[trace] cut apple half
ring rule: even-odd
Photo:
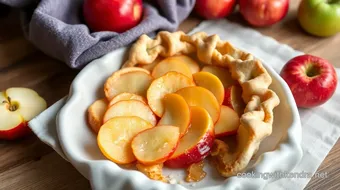
[[[181,137],[187,132],[190,122],[191,115],[190,114],[190,109],[188,105],[183,97],[177,94],[172,93],[164,96],[163,100],[163,104],[165,111],[162,117],[158,123],[157,125],[168,125],[177,126],[179,129],[180,133],[180,137]]]
[[[167,64],[182,63],[183,63],[190,69],[191,73],[192,74],[193,74],[200,71],[200,68],[198,63],[194,60],[188,56],[184,55],[178,55],[170,57],[169,57],[163,60],[162,62],[166,62]]]
[[[151,75],[150,76],[150,72],[144,69],[135,67],[128,67],[130,68],[125,68],[115,72],[108,78],[104,86],[104,90],[106,98],[110,101],[113,98],[117,95],[124,92],[133,93],[138,95],[145,96],[147,90],[151,83],[153,79]]]
[[[189,87],[183,88],[177,91],[176,94],[178,94],[184,98],[190,107],[191,106],[198,106],[203,108],[207,110],[211,117],[214,123],[216,123],[219,117],[220,113],[220,105],[217,100],[215,96],[208,90],[202,87],[196,86],[193,86]]]
[[[144,120],[139,117],[133,116],[126,117],[115,117],[107,121],[100,129],[98,133],[97,140],[98,145],[101,151],[105,157],[114,162],[118,164],[128,164],[135,161],[136,159],[132,151],[131,144],[133,137],[142,131],[154,127],[150,123]]]
[[[97,133],[98,133],[99,130],[103,123],[103,121],[104,115],[107,110],[108,106],[106,99],[99,99],[101,100],[96,100],[88,109],[88,121],[89,125],[94,132]]]
[[[241,87],[237,85],[233,85],[225,90],[225,96],[223,104],[224,105],[228,106],[235,110],[238,114],[240,116],[244,113],[245,105],[245,104],[242,98],[242,89]]]
[[[163,163],[166,160],[173,154],[177,147],[180,135],[179,128],[175,126],[156,126],[158,127],[151,128],[141,132],[134,137],[131,144],[132,149],[135,156],[138,161],[143,164],[147,165],[151,165]]]
[[[151,75],[155,78],[158,78],[171,71],[174,71],[182,74],[190,78],[192,78],[192,75],[190,70],[186,64],[182,62],[181,62],[170,61],[166,60],[171,58],[167,58],[157,64],[154,68]]]
[[[124,100],[116,103],[109,107],[106,112],[104,116],[103,121],[104,123],[111,119],[112,118],[119,116],[136,116],[141,118],[147,121],[152,125],[155,126],[157,122],[156,116],[154,114],[147,104],[144,103],[138,100]]]
[[[193,78],[196,85],[205,88],[214,94],[219,104],[222,105],[224,98],[224,87],[222,83],[217,76],[214,75],[208,72],[198,72],[194,74],[193,73]]]
[[[166,94],[173,93],[179,90],[180,89],[190,86],[194,86],[196,84],[194,84],[193,80],[180,73],[171,71],[161,77],[154,80],[147,91],[147,100],[149,105],[152,110],[158,117],[162,117],[162,116],[164,112],[164,106],[162,102],[162,100]]]
[[[221,137],[225,136],[232,135],[236,134],[239,126],[240,124],[240,119],[238,115],[234,110],[227,106],[223,106],[222,104],[221,109],[220,117],[219,119],[215,125],[214,130],[215,128],[215,136],[217,137]]]
[[[144,103],[146,103],[146,99],[143,97],[139,95],[131,93],[123,93],[116,95],[109,103],[109,107],[116,103],[120,101],[127,100],[138,100]]]
[[[10,88],[5,91],[0,93],[0,139],[12,140],[17,139],[26,135],[30,133],[31,131],[27,125],[27,121],[28,122],[47,108],[47,104],[45,100],[41,97],[33,90],[26,88]]]
[[[202,69],[202,71],[211,73],[218,77],[222,83],[225,89],[237,83],[237,81],[232,78],[231,75],[231,74],[228,69],[216,66],[204,66]]]
[[[204,159],[210,152],[213,145],[214,139],[214,128],[212,120],[208,112],[204,109],[200,107],[191,107],[191,125],[188,131],[179,141],[178,147],[177,147],[175,152],[164,164],[169,167],[174,168],[185,168]]]

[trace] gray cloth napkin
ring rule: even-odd
[[[134,41],[142,34],[148,34],[152,36],[159,30],[165,30],[172,31],[176,30],[178,26],[190,13],[195,3],[195,0],[152,0],[147,3],[144,0],[143,18],[139,25],[123,33],[107,32],[91,32],[84,22],[82,14],[82,8],[83,0],[0,0],[0,3],[22,9],[22,24],[26,38],[42,51],[48,55],[64,62],[72,68],[80,69],[93,60],[114,50],[127,45]]]

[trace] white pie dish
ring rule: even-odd
[[[115,70],[119,69],[121,64],[125,59],[127,49],[123,48],[112,52],[92,62],[81,71],[72,83],[68,101],[59,113],[57,120],[57,126],[60,143],[64,152],[68,159],[86,178],[90,180],[94,189],[144,189],[193,189],[261,189],[269,182],[276,179],[252,178],[233,177],[226,179],[222,178],[212,167],[206,164],[205,171],[208,173],[206,178],[200,182],[196,183],[194,187],[188,183],[182,184],[167,184],[162,182],[151,180],[137,170],[127,170],[106,159],[102,154],[99,149],[96,142],[96,136],[92,132],[87,125],[86,116],[87,107],[97,99],[104,97],[103,92],[103,85],[106,80]],[[301,139],[301,127],[299,114],[292,95],[287,85],[276,72],[264,63],[268,73],[273,77],[273,82],[270,88],[276,92],[279,97],[281,102],[279,106],[274,109],[274,116],[273,133],[262,142],[259,150],[256,155],[247,172],[272,173],[279,171],[289,172],[298,164],[302,156],[302,150],[300,145]],[[171,171],[167,169],[164,174],[173,173],[175,178],[179,179],[184,175],[184,170]]]

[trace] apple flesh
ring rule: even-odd
[[[88,26],[94,31],[111,31],[121,33],[125,31],[130,29],[135,26],[140,22],[142,15],[142,0],[85,0],[83,6],[83,15]]]
[[[288,61],[286,65],[282,69],[280,74],[289,86],[291,90],[295,100],[298,107],[309,108],[321,105],[331,98],[334,93],[337,86],[337,76],[334,67],[326,60],[315,56],[309,55],[302,55],[294,58]]]
[[[225,95],[223,105],[229,106],[231,108],[237,112],[240,117],[244,112],[245,106],[245,104],[242,98],[242,89],[241,87],[237,85],[233,85],[225,90]]]
[[[233,135],[237,133],[238,128],[240,124],[240,119],[238,115],[234,110],[227,106],[223,106],[222,104],[221,108],[221,112],[220,117],[216,124],[214,128],[216,137],[222,137],[230,135]]]
[[[213,122],[208,112],[204,109],[200,107],[195,106],[191,108],[191,125],[188,131],[180,140],[177,148],[175,152],[164,164],[169,167],[174,168],[185,168],[190,166],[191,164],[199,162],[209,155],[215,138],[214,133],[214,127]]]
[[[97,133],[98,133],[99,130],[103,123],[103,119],[104,115],[107,110],[108,104],[106,100],[107,99],[98,99],[100,100],[96,100],[93,104],[92,103],[88,109],[88,115],[87,113],[88,121],[89,125],[94,132]]]
[[[334,35],[340,31],[340,0],[302,0],[299,6],[298,13],[298,19],[300,24],[304,30],[311,34],[318,36],[325,37]]]
[[[34,91],[30,89],[24,88],[10,88],[5,91],[0,93],[0,139],[12,140],[17,139],[26,135],[31,132],[26,123],[46,109],[47,107],[46,101],[42,98]]]
[[[217,19],[225,17],[229,15],[233,12],[234,9],[236,4],[236,0],[213,0],[215,1],[209,0],[196,0],[196,3],[194,9],[197,14],[206,19]]]
[[[286,15],[288,11],[289,5],[289,0],[240,0],[239,5],[240,11],[246,21],[250,24],[254,26],[260,27],[269,26],[274,24],[283,19]]]
[[[180,135],[179,128],[175,126],[170,126],[166,125],[164,126],[159,126],[151,128],[141,132],[134,137],[131,143],[132,150],[137,160],[141,163],[147,165],[151,165],[163,163],[166,160],[173,154],[177,147]]]

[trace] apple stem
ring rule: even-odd
[[[7,101],[5,100],[1,103],[5,103],[9,104],[9,105],[8,109],[13,112],[14,111],[18,110],[17,109],[17,106],[14,104],[12,104],[11,99],[10,97],[6,98],[9,99]]]

